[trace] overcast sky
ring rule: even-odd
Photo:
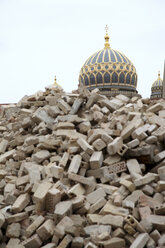
[[[56,74],[58,83],[68,92],[77,89],[79,72],[87,58],[95,52],[102,49],[104,46],[105,24],[109,25],[110,44],[113,49],[121,51],[132,61],[136,68],[138,76],[138,92],[144,97],[149,97],[152,83],[157,78],[158,70],[161,72],[161,77],[163,77],[163,71],[165,55],[165,0],[61,0],[0,0],[0,103],[18,102],[25,95],[30,95],[40,90],[44,90],[44,87],[53,83]]]

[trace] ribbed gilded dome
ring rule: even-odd
[[[163,87],[162,83],[163,85],[163,81],[160,77],[160,72],[158,72],[158,76],[157,80],[154,81],[151,88],[151,98],[154,99],[158,98],[162,98]]]
[[[158,72],[158,76],[157,81],[156,79],[152,85],[152,88],[156,87],[160,87],[161,86],[162,88],[162,83],[163,81],[160,77],[160,72]]]
[[[83,84],[87,89],[91,90],[97,87],[104,93],[105,91],[110,93],[110,91],[114,93],[114,92],[118,91],[118,93],[129,92],[136,92],[137,81],[137,77],[136,70],[132,62],[122,53],[111,48],[109,44],[109,37],[106,29],[105,41],[105,45],[103,49],[95,53],[88,58],[81,69],[79,79],[80,84]]]

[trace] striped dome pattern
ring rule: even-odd
[[[137,77],[136,70],[132,62],[122,53],[118,51],[111,48],[109,42],[109,37],[107,32],[105,38],[105,45],[103,49],[96,52],[88,58],[82,67],[80,72],[79,79],[79,83],[89,90],[93,90],[94,88],[98,88],[104,94],[106,91],[106,95],[113,95],[117,93],[117,94],[121,93],[121,94],[125,92],[126,94],[130,92],[137,93],[136,89],[137,85]]]
[[[126,63],[132,65],[132,63],[125,55],[118,51],[111,49],[105,48],[107,49],[104,49],[95,53],[90,57],[87,60],[84,65],[85,66],[92,65],[96,63],[108,63],[106,62],[115,63],[117,62],[122,63]]]

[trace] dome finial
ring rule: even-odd
[[[105,29],[106,33],[104,39],[105,37],[105,44],[104,48],[110,48],[109,39],[108,30],[108,26],[107,23]]]
[[[60,88],[62,87],[57,83],[56,75],[54,78],[54,82],[53,86],[57,87],[61,87]]]
[[[160,77],[160,71],[158,71],[158,80]]]

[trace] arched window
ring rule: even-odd
[[[104,75],[104,83],[110,83],[110,74],[106,72]]]
[[[126,80],[126,84],[130,84],[130,74],[127,74]]]
[[[135,75],[132,76],[131,84],[134,85],[135,83]]]
[[[93,74],[91,74],[90,77],[90,82],[91,86],[93,84],[95,84],[95,78]]]
[[[119,80],[120,83],[124,84],[124,77],[125,79],[123,71],[120,75]]]
[[[118,75],[114,72],[112,75],[112,83],[117,83],[118,81]]]
[[[87,76],[85,74],[85,85],[89,85],[89,81]]]
[[[102,76],[99,72],[97,75],[97,84],[101,84],[102,82]]]

